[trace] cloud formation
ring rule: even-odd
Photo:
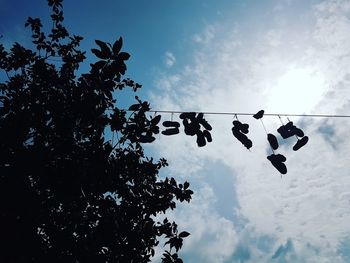
[[[292,119],[310,138],[310,142],[298,152],[292,152],[293,139],[287,141],[277,150],[287,157],[288,174],[282,178],[265,157],[268,153],[266,135],[259,121],[247,116],[239,119],[250,124],[250,137],[254,145],[250,153],[231,135],[232,117],[207,115],[207,119],[213,126],[213,143],[203,148],[197,148],[193,137],[187,137],[183,134],[169,138],[161,137],[155,145],[155,149],[170,162],[169,173],[190,181],[196,187],[195,199],[192,204],[181,209],[173,214],[180,226],[189,229],[192,234],[185,245],[185,255],[191,263],[203,253],[202,262],[347,262],[350,252],[343,248],[350,236],[350,180],[349,171],[350,141],[347,136],[350,126],[349,119]],[[281,24],[265,23],[253,30],[248,30],[246,23],[239,24],[223,37],[215,38],[217,27],[211,27],[211,37],[201,42],[201,48],[193,56],[193,60],[184,70],[172,75],[164,74],[158,81],[158,92],[151,95],[153,108],[192,111],[252,112],[264,109],[269,112],[286,113],[319,113],[348,114],[350,110],[350,45],[350,4],[346,1],[321,1],[292,15],[285,14],[303,1],[289,1],[289,9],[272,7],[268,16],[274,21],[286,17]],[[226,171],[223,176],[233,178],[231,187],[228,191],[223,185],[214,187],[212,178],[219,178],[224,166]],[[275,133],[280,124],[278,118],[263,117],[267,131]],[[218,198],[222,188],[235,199],[222,200]],[[223,213],[222,206],[229,212]],[[231,28],[227,25],[220,25],[226,28]]]
[[[173,66],[176,62],[176,58],[175,58],[174,54],[168,51],[165,54],[164,58],[164,62],[166,66],[167,68],[168,66],[168,68]]]

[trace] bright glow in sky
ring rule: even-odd
[[[256,112],[261,109],[277,113],[350,114],[350,2],[346,0],[303,0],[229,1],[185,0],[123,1],[119,0],[91,1],[66,1],[66,20],[73,32],[86,37],[83,48],[87,50],[92,47],[94,38],[113,42],[121,34],[124,38],[124,49],[132,54],[127,74],[144,86],[141,96],[150,99],[154,109],[173,110]],[[350,119],[323,119],[291,118],[310,138],[309,143],[297,152],[290,150],[296,141],[288,140],[277,150],[287,157],[288,173],[282,179],[266,158],[268,151],[265,132],[259,122],[250,117],[241,117],[240,120],[250,124],[249,136],[254,143],[250,153],[231,134],[231,116],[205,116],[213,127],[213,142],[202,148],[197,147],[194,138],[181,135],[170,137],[160,136],[151,149],[154,155],[166,157],[171,166],[163,170],[163,175],[170,175],[182,180],[189,180],[196,194],[190,205],[182,205],[168,216],[175,219],[180,227],[192,233],[185,242],[181,254],[187,263],[276,262],[319,262],[345,263],[350,261],[350,142],[349,137]],[[10,43],[16,40],[23,42],[28,35],[22,30],[25,16],[45,15],[47,10],[41,1],[21,1],[0,1],[0,33],[4,35],[3,42]],[[269,132],[275,133],[280,124],[278,118],[264,117],[265,126]],[[126,102],[132,101],[133,96],[121,99]],[[157,256],[153,262],[160,262]]]
[[[325,85],[326,83],[322,74],[318,72],[313,72],[313,70],[295,65],[287,65],[291,67],[287,69],[287,72],[280,77],[277,77],[277,84],[273,86],[267,99],[266,111],[271,112],[276,112],[278,113],[282,110],[287,113],[309,113],[316,105],[324,95],[326,89]]]

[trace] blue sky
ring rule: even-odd
[[[64,2],[66,24],[72,33],[82,35],[85,39],[82,46],[83,50],[90,50],[96,39],[112,42],[120,36],[124,37],[124,48],[133,56],[128,64],[129,74],[150,88],[153,79],[163,65],[166,53],[171,51],[181,55],[176,58],[177,64],[183,64],[190,59],[190,55],[194,48],[191,36],[199,32],[206,26],[218,20],[222,20],[229,15],[238,16],[239,12],[235,11],[237,7],[242,8],[247,5],[239,1],[221,1],[217,4],[213,1],[203,1],[195,0],[189,2],[185,0],[169,1],[161,1],[157,0],[147,1],[132,0],[128,1],[112,0],[98,2],[90,0],[86,1],[68,1]],[[1,18],[0,30],[5,37],[4,41],[25,40],[23,36],[24,31],[23,24],[28,16],[39,17],[47,21],[49,13],[44,1],[18,1],[12,1],[0,0],[1,8],[0,12]]]
[[[350,2],[345,0],[288,0],[244,1],[176,0],[122,1],[102,0],[98,1],[68,1],[64,4],[66,23],[72,32],[86,37],[81,48],[90,51],[96,39],[112,42],[120,36],[124,37],[124,50],[131,53],[127,75],[143,84],[142,97],[151,101],[154,109],[237,112],[256,112],[263,108],[268,112],[289,113],[350,114]],[[180,135],[171,138],[159,136],[150,149],[154,155],[166,157],[171,165],[162,174],[190,181],[196,193],[190,205],[181,204],[178,209],[166,215],[178,221],[180,227],[191,232],[181,253],[186,262],[222,263],[241,262],[327,262],[338,263],[349,262],[350,218],[350,143],[347,139],[350,123],[349,119],[315,119],[295,118],[291,119],[310,137],[310,142],[298,152],[291,151],[292,141],[281,145],[279,151],[287,156],[288,174],[282,178],[266,159],[267,144],[265,133],[260,123],[248,116],[239,119],[250,124],[250,137],[255,144],[249,153],[231,135],[232,116],[205,116],[213,126],[213,143],[201,148],[197,147],[193,138]],[[6,44],[16,41],[25,43],[28,35],[22,27],[27,16],[47,17],[47,8],[44,1],[20,1],[0,0],[0,33],[5,36],[0,40]],[[280,124],[279,119],[265,117],[264,122],[268,131],[274,133]],[[126,92],[122,100],[127,103],[133,95]],[[153,262],[160,262],[157,254]]]

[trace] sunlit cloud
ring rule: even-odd
[[[317,119],[295,118],[291,119],[310,137],[310,142],[298,152],[292,151],[294,140],[290,139],[277,150],[287,157],[288,174],[282,178],[266,158],[268,151],[265,132],[260,122],[250,117],[239,117],[241,121],[250,124],[250,137],[254,144],[250,153],[231,135],[232,117],[206,115],[207,120],[213,125],[213,143],[198,149],[194,138],[181,135],[170,137],[160,137],[154,148],[170,162],[169,173],[193,182],[198,193],[208,192],[209,198],[199,193],[194,203],[174,214],[177,220],[186,224],[184,218],[190,219],[188,226],[194,234],[187,240],[191,251],[196,254],[211,237],[204,235],[201,226],[205,226],[214,238],[203,262],[348,262],[342,245],[350,236],[350,228],[347,223],[350,219],[350,182],[348,158],[350,154],[350,143],[347,139],[350,123],[348,119]],[[346,1],[325,1],[304,10],[300,16],[308,16],[308,24],[298,25],[296,20],[286,20],[283,29],[270,26],[262,26],[254,32],[241,32],[243,26],[239,25],[220,38],[197,39],[202,47],[193,54],[193,62],[174,75],[163,74],[157,81],[159,92],[151,94],[153,107],[170,110],[240,112],[256,112],[261,109],[277,113],[317,113],[346,114],[350,112],[350,48],[348,44],[350,39],[350,4]],[[219,173],[222,166],[231,172],[224,175],[233,178],[232,193],[237,199],[225,201],[233,204],[228,209],[232,218],[222,212],[223,202],[211,202],[219,196],[220,188],[215,189],[209,181]],[[277,134],[276,130],[281,124],[279,118],[263,117],[267,131]],[[282,16],[287,9],[280,7],[272,11],[271,18]],[[217,224],[225,225],[230,237],[225,236]],[[231,242],[229,248],[219,249],[227,238]],[[216,27],[212,27],[211,35],[216,36]],[[208,173],[208,162],[215,166]],[[199,213],[197,204],[203,204]],[[292,9],[294,0],[288,4]],[[193,213],[201,215],[195,217]]]

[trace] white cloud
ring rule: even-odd
[[[213,262],[224,262],[231,256],[232,248],[237,244],[237,234],[232,222],[218,215],[214,208],[215,200],[215,196],[211,187],[209,186],[203,186],[195,195],[191,206],[184,206],[184,209],[180,213],[176,215],[176,220],[181,227],[188,229],[191,235],[185,242],[183,252],[181,253],[190,255],[196,259],[194,262],[202,261]]]
[[[239,117],[250,124],[250,136],[255,145],[249,153],[231,134],[231,116],[205,116],[213,126],[213,143],[203,148],[196,147],[194,138],[181,135],[168,138],[163,136],[154,147],[170,161],[170,172],[197,184],[197,201],[175,214],[178,221],[192,231],[193,235],[186,245],[188,250],[206,253],[201,262],[223,262],[233,256],[247,232],[251,237],[244,242],[247,247],[247,262],[269,262],[279,247],[291,239],[293,247],[291,254],[295,254],[295,261],[290,257],[287,262],[346,262],[338,253],[340,243],[350,236],[350,167],[348,159],[350,155],[350,142],[348,138],[350,123],[348,119],[294,119],[310,138],[310,142],[298,152],[293,152],[289,144],[281,145],[279,151],[287,156],[288,174],[282,178],[266,159],[266,136],[259,122],[250,117]],[[194,56],[193,62],[176,75],[165,75],[158,81],[159,91],[152,95],[152,106],[159,109],[236,112],[256,112],[261,109],[279,112],[348,114],[350,110],[350,48],[348,44],[350,39],[350,4],[346,1],[325,1],[310,10],[305,10],[305,15],[310,16],[309,23],[298,27],[295,20],[286,22],[284,30],[262,26],[253,34],[246,35],[236,29],[226,33],[225,38],[200,41],[202,48]],[[234,190],[238,204],[232,204],[232,213],[236,212],[236,220],[231,220],[219,213],[212,201],[218,194],[208,182],[216,174],[205,174],[206,163],[215,160],[231,169],[235,181]],[[271,248],[264,252],[253,240],[263,236],[271,237]],[[278,118],[264,117],[264,123],[269,132],[275,132],[280,124]],[[208,232],[204,235],[203,224]],[[210,249],[206,250],[210,238]],[[235,40],[242,44],[235,45]]]
[[[166,66],[167,67],[171,67],[176,63],[176,59],[173,53],[172,53],[168,51],[165,54],[164,58],[164,62]]]
[[[211,25],[212,26],[207,26],[202,34],[195,34],[193,38],[194,42],[201,44],[205,44],[212,40],[214,38],[215,34],[215,27]]]

